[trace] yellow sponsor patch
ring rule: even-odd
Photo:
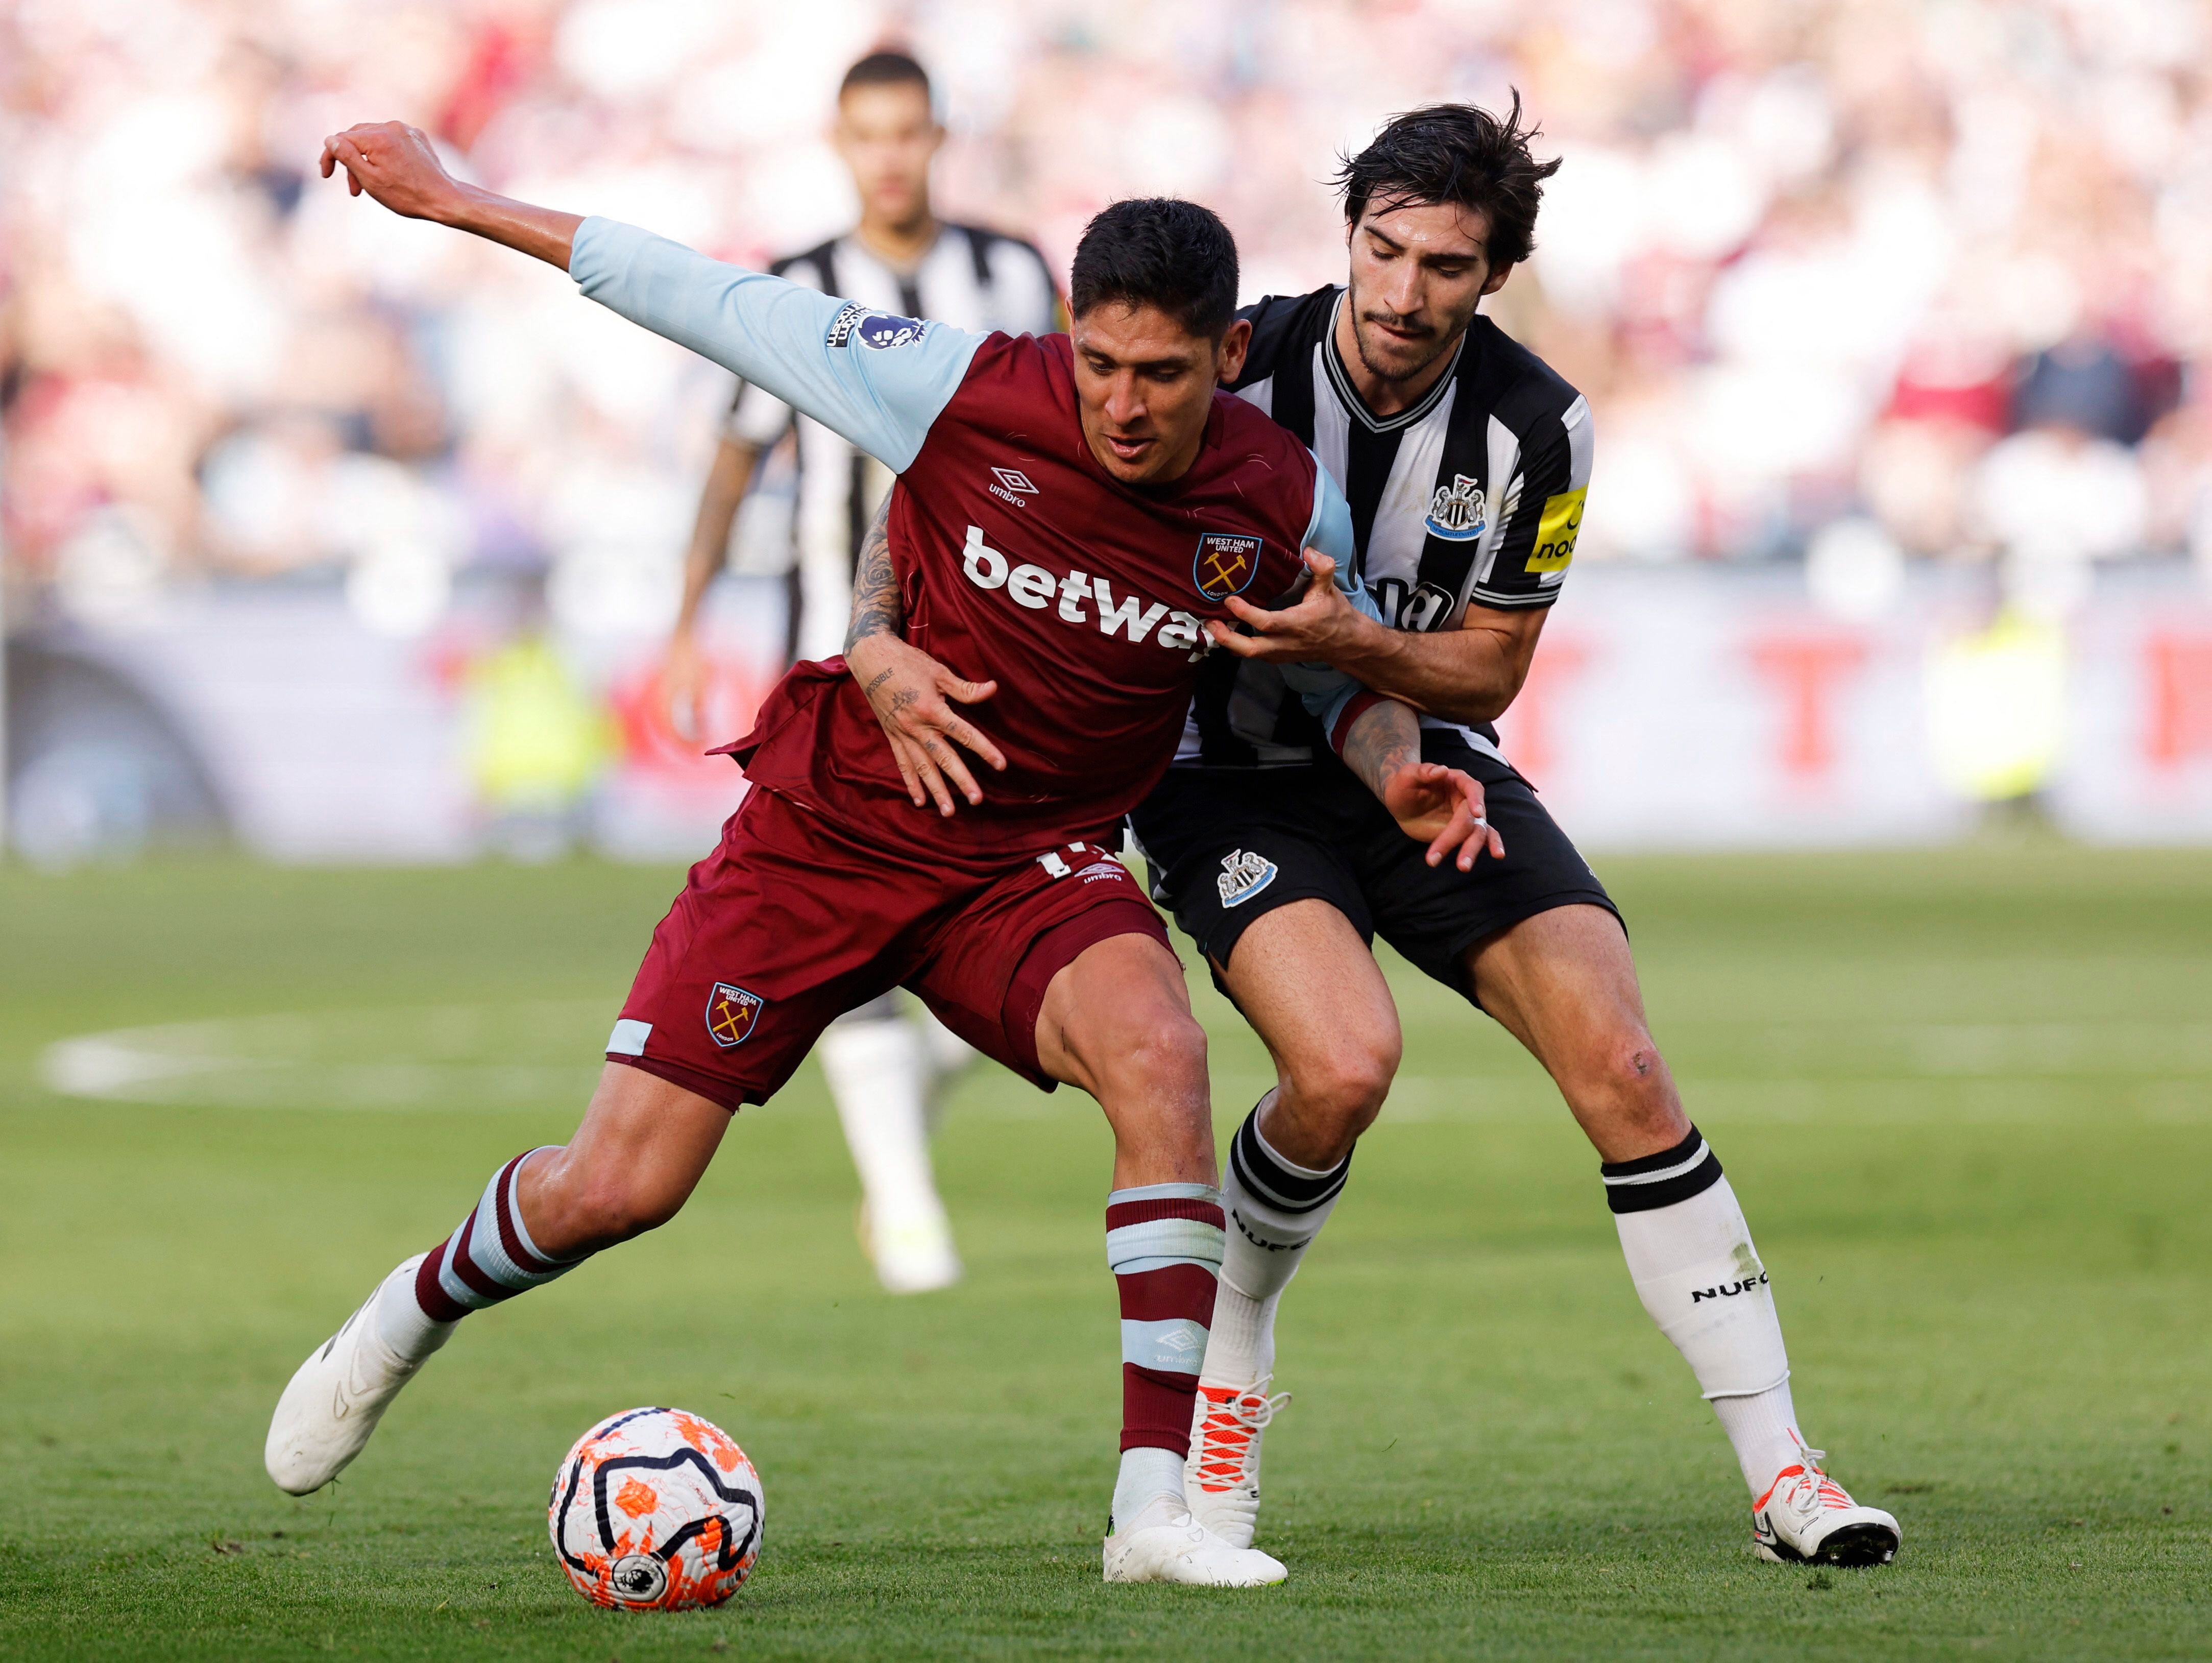
[[[1565,570],[1571,562],[1581,522],[1587,486],[1547,498],[1540,519],[1535,545],[1524,568],[1528,573],[1553,573]]]

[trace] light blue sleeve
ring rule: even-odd
[[[1348,504],[1339,484],[1316,459],[1316,500],[1304,544],[1336,561],[1335,583],[1358,612],[1380,622],[1381,612],[1354,571],[1356,548]],[[1345,707],[1364,687],[1347,673],[1320,663],[1284,666],[1285,683],[1298,693],[1309,711],[1322,719],[1324,731],[1334,737],[1336,723]]]
[[[898,472],[910,466],[933,424],[958,389],[983,338],[938,323],[892,318],[779,278],[720,263],[672,241],[620,223],[596,217],[585,220],[574,238],[569,272],[584,294],[624,317],[726,368],[825,425]]]

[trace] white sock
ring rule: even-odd
[[[1781,1471],[1800,1461],[1803,1441],[1796,1428],[1790,1386],[1786,1380],[1765,1392],[1744,1396],[1721,1396],[1711,1398],[1713,1408],[1735,1448],[1743,1476],[1755,1503],[1765,1493]]]
[[[1113,1527],[1118,1532],[1166,1522],[1174,1513],[1186,1510],[1183,1485],[1186,1458],[1170,1450],[1141,1446],[1122,1452],[1112,1504]]]
[[[1740,1205],[1710,1147],[1694,1128],[1676,1148],[1636,1161],[1605,1164],[1601,1171],[1632,1278],[1645,1309],[1690,1365],[1705,1398],[1713,1401],[1756,1495],[1786,1461],[1770,1463],[1778,1429],[1785,1433],[1793,1420],[1788,1392],[1789,1364],[1766,1270],[1759,1259]]]
[[[1275,1351],[1273,1325],[1280,1295],[1332,1211],[1348,1177],[1350,1156],[1331,1169],[1315,1170],[1289,1161],[1267,1143],[1257,1123],[1276,1095],[1271,1091],[1245,1119],[1232,1139],[1223,1201],[1229,1225],[1208,1348],[1200,1380],[1205,1386],[1245,1388],[1273,1371]]]
[[[1280,1292],[1256,1301],[1223,1280],[1218,1286],[1207,1347],[1200,1378],[1201,1387],[1243,1391],[1273,1374],[1276,1350],[1273,1328]]]
[[[404,1361],[421,1361],[448,1341],[459,1323],[435,1321],[424,1313],[413,1288],[414,1276],[402,1276],[395,1273],[380,1284],[369,1316],[374,1321],[378,1336],[387,1348]]]
[[[912,1229],[945,1231],[945,1212],[935,1189],[925,1127],[925,1069],[921,1036],[902,1015],[841,1020],[825,1030],[817,1047],[866,1199],[871,1225],[879,1239]]]

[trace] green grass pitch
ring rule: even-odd
[[[1601,863],[1632,923],[1656,1033],[1744,1200],[1777,1287],[1805,1425],[1844,1483],[1901,1517],[1905,1547],[1893,1568],[1818,1575],[1749,1557],[1745,1499],[1719,1429],[1628,1287],[1589,1152],[1542,1077],[1498,1030],[1395,965],[1408,1034],[1405,1074],[1323,1244],[1285,1301],[1280,1384],[1297,1397],[1271,1437],[1262,1541],[1291,1566],[1288,1586],[1243,1593],[1102,1586],[1097,1566],[1119,1403],[1114,1293],[1100,1245],[1109,1142],[1094,1107],[980,1071],[953,1098],[938,1158],[971,1276],[951,1294],[901,1301],[878,1293],[854,1240],[854,1185],[817,1075],[739,1121],[693,1205],[670,1227],[469,1325],[406,1393],[336,1489],[299,1502],[276,1494],[259,1468],[268,1411],[290,1370],[392,1264],[449,1230],[499,1160],[571,1127],[613,1008],[676,874],[602,866],[307,874],[211,862],[48,877],[0,869],[0,1648],[8,1659],[687,1658],[2191,1657],[2212,1650],[2212,856],[2046,848]],[[642,1618],[593,1611],[570,1593],[549,1553],[544,1500],[558,1457],[596,1417],[646,1402],[690,1406],[726,1424],[759,1464],[769,1502],[765,1551],[753,1581],[721,1611]],[[72,1034],[183,1022],[146,1045],[176,1061],[151,1105],[53,1095],[40,1081],[47,1046]],[[1263,1086],[1263,1056],[1225,1005],[1200,987],[1224,1130]]]

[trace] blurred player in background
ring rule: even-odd
[[[1547,1069],[1600,1156],[1603,1187],[1639,1298],[1689,1364],[1733,1444],[1753,1501],[1753,1538],[1766,1558],[1852,1564],[1886,1562],[1899,1542],[1895,1519],[1854,1501],[1823,1473],[1799,1433],[1770,1281],[1718,1160],[1691,1123],[1649,1030],[1624,925],[1603,886],[1500,750],[1493,722],[1517,697],[1572,557],[1593,463],[1592,421],[1583,396],[1476,309],[1529,254],[1542,184],[1559,165],[1534,161],[1517,96],[1505,121],[1468,106],[1438,106],[1396,118],[1341,171],[1351,259],[1349,283],[1248,307],[1254,346],[1231,386],[1309,445],[1346,490],[1363,582],[1380,606],[1380,623],[1314,591],[1295,608],[1264,614],[1232,602],[1249,634],[1218,628],[1176,766],[1132,818],[1156,887],[1273,1054],[1279,1078],[1235,1134],[1224,1190],[1231,1229],[1203,1374],[1188,1489],[1196,1517],[1240,1545],[1253,1539],[1279,1299],[1346,1183],[1354,1142],[1379,1112],[1401,1054],[1398,1013],[1367,941],[1378,932],[1421,970],[1500,1021]],[[1285,687],[1283,666],[1324,661],[1422,713],[1423,756],[1480,779],[1504,853],[1466,874],[1408,860]]]
[[[934,116],[928,75],[911,56],[879,51],[854,63],[842,82],[834,135],[850,171],[862,210],[854,229],[770,266],[773,274],[892,315],[939,321],[974,333],[1045,334],[1064,327],[1058,290],[1042,254],[1029,242],[988,229],[939,221],[932,210],[928,174],[945,134]],[[850,609],[857,547],[894,479],[885,465],[757,384],[739,381],[702,494],[687,557],[684,600],[668,649],[665,681],[679,733],[698,733],[705,672],[696,631],[702,600],[725,563],[737,513],[767,454],[787,440],[796,451],[797,496],[790,554],[788,659],[823,660],[840,652]],[[945,1212],[934,1185],[927,1139],[934,1087],[975,1053],[922,1009],[907,1016],[896,993],[842,1018],[817,1047],[864,1190],[861,1236],[885,1288],[918,1293],[951,1284],[962,1273]]]

